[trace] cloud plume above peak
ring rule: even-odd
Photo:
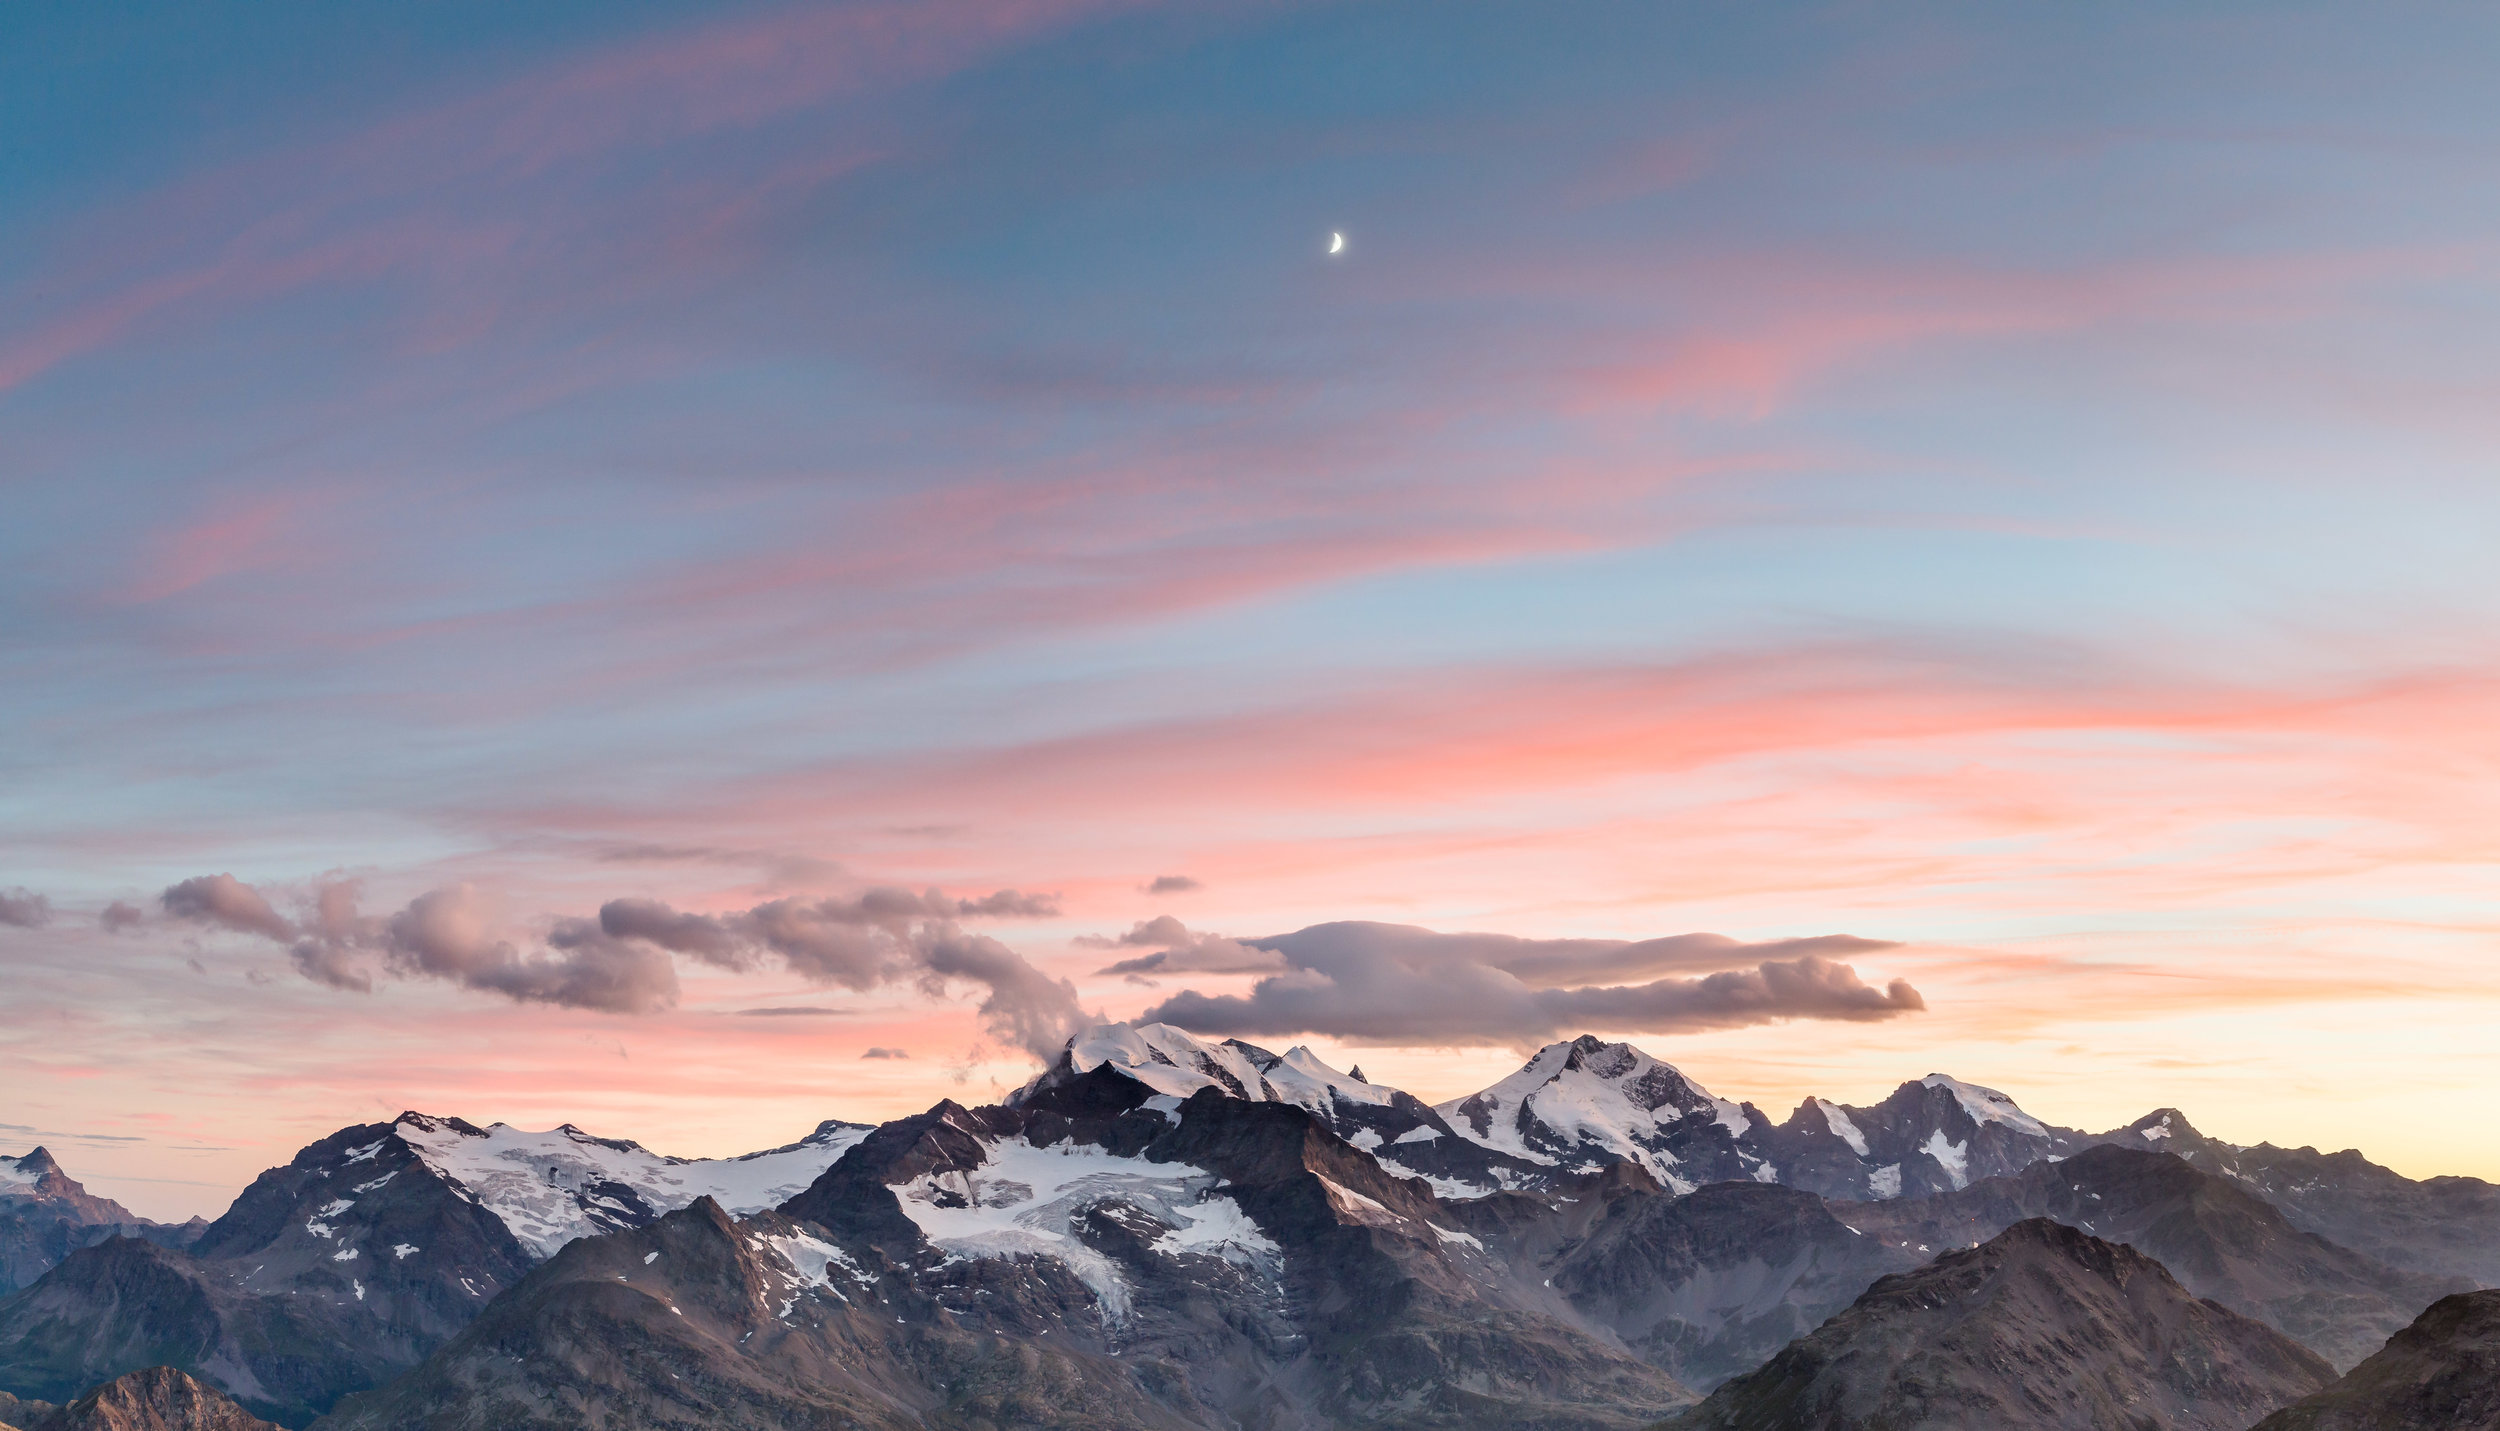
[[[1140,1015],[1210,1035],[1278,1037],[1303,1033],[1369,1043],[1532,1044],[1580,1029],[1664,1033],[1735,1027],[1800,1018],[1872,1021],[1925,1009],[1924,998],[1904,979],[1873,987],[1830,955],[1892,948],[1882,942],[1841,935],[1750,944],[1703,933],[1642,941],[1534,940],[1499,935],[1445,934],[1410,926],[1345,922],[1234,944],[1281,959],[1285,968],[1257,981],[1248,995],[1212,995],[1186,989]],[[1604,979],[1645,979],[1639,983],[1592,983]],[[1123,939],[1146,937],[1148,924]]]

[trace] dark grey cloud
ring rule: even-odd
[[[1163,895],[1193,892],[1204,888],[1200,880],[1184,875],[1164,875],[1157,877],[1146,886],[1144,892],[1150,895]]]
[[[1748,943],[1715,934],[1693,933],[1638,941],[1591,939],[1536,939],[1485,933],[1445,933],[1415,926],[1342,920],[1245,942],[1283,955],[1297,967],[1322,967],[1343,958],[1386,959],[1419,964],[1479,964],[1502,970],[1533,986],[1655,979],[1669,974],[1695,974],[1738,968],[1767,959],[1794,959],[1808,956],[1845,957],[1897,947],[1889,942],[1837,935]]]
[[[163,892],[162,907],[173,918],[258,936],[285,947],[292,965],[304,978],[341,990],[370,993],[380,972],[445,981],[519,1000],[618,1013],[647,1013],[671,1006],[679,993],[674,967],[666,954],[644,943],[610,939],[588,920],[561,920],[540,949],[527,952],[499,933],[490,900],[468,885],[431,890],[388,918],[367,918],[358,909],[361,890],[354,880],[325,881],[309,890],[298,918],[288,919],[264,893],[225,874],[187,879]]]
[[[878,886],[841,898],[782,899],[719,915],[688,912],[642,897],[608,901],[594,918],[560,918],[532,948],[510,938],[489,896],[467,885],[431,890],[384,919],[362,916],[355,882],[334,880],[314,887],[296,919],[289,919],[261,892],[225,874],[185,880],[162,895],[167,915],[256,935],[286,947],[298,973],[332,988],[370,993],[378,974],[440,980],[522,1001],[626,1014],[651,1013],[675,1005],[680,991],[673,954],[728,970],[752,970],[775,960],[809,982],[864,991],[908,980],[935,994],[959,982],[985,990],[979,1010],[992,1035],[1046,1057],[1093,1018],[1079,1007],[1073,985],[1044,975],[1003,944],[961,928],[962,919],[1053,916],[1056,898],[1009,889],[974,898]]]
[[[610,937],[590,920],[564,920],[548,935],[549,950],[526,954],[509,940],[497,937],[495,913],[483,894],[466,885],[429,891],[384,923],[381,940],[387,964],[394,973],[440,979],[524,1001],[623,1014],[651,1013],[674,1005],[680,992],[675,967],[666,952],[647,943]]]
[[[190,878],[165,889],[159,899],[166,915],[173,918],[261,936],[283,943],[296,938],[295,926],[278,913],[261,893],[227,873]]]
[[[1589,1029],[1660,1033],[1734,1027],[1798,1018],[1866,1021],[1924,1009],[1919,993],[1902,979],[1876,989],[1829,955],[1892,947],[1846,936],[1749,944],[1705,934],[1644,941],[1545,941],[1470,934],[1445,935],[1415,927],[1347,922],[1240,942],[1282,956],[1289,968],[1259,980],[1248,995],[1210,995],[1186,989],[1140,1016],[1217,1036],[1318,1035],[1365,1041],[1452,1044],[1522,1044]],[[1590,978],[1636,978],[1672,969],[1713,971],[1623,984],[1575,983]]]
[[[863,1060],[906,1060],[910,1058],[908,1051],[898,1048],[871,1046],[861,1056]]]
[[[744,969],[750,962],[745,944],[719,921],[700,915],[681,913],[653,900],[628,898],[610,901],[599,910],[598,923],[603,933],[617,939],[638,939],[719,967]]]
[[[1056,898],[1006,889],[977,899],[878,886],[844,898],[778,900],[723,914],[692,914],[649,900],[619,900],[602,907],[597,927],[603,937],[689,955],[723,967],[753,968],[772,958],[808,982],[863,991],[909,980],[935,996],[959,981],[986,989],[979,1011],[993,1036],[1047,1058],[1090,1020],[1069,983],[1048,977],[998,941],[962,930],[959,920],[986,917],[1047,917],[1058,913]]]
[[[377,925],[357,912],[362,887],[353,880],[323,882],[314,889],[312,908],[302,922],[302,933],[289,950],[291,962],[308,979],[342,991],[371,993],[374,976],[366,950],[374,943]]]
[[[0,891],[0,925],[24,928],[39,928],[51,923],[53,912],[48,898],[22,887]]]
[[[288,949],[290,961],[301,975],[313,981],[341,991],[372,993],[374,975],[357,949],[324,940],[302,939]]]
[[[114,901],[99,913],[98,922],[101,928],[109,933],[120,933],[136,927],[145,921],[144,912],[137,906],[124,901]]]
[[[1276,973],[1291,967],[1281,953],[1217,935],[1191,931],[1179,919],[1166,915],[1139,922],[1120,936],[1080,936],[1072,941],[1081,947],[1100,949],[1149,949],[1158,951],[1119,960],[1096,972],[1105,975]]]
[[[613,900],[599,911],[599,929],[609,938],[654,946],[728,968],[754,968],[771,956],[809,982],[862,992],[909,978],[940,987],[950,980],[979,983],[989,990],[979,1009],[994,1035],[1046,1057],[1087,1021],[1069,984],[1049,979],[997,941],[964,933],[956,921],[971,918],[1049,917],[1059,912],[1056,898],[1006,889],[978,898],[950,897],[939,891],[875,887],[845,898],[775,900],[741,911],[713,915],[685,913],[651,900]]]

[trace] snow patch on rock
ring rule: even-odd
[[[1869,1146],[1863,1133],[1849,1116],[1839,1105],[1816,1099],[1816,1106],[1823,1116],[1830,1131],[1851,1148],[1853,1152],[1862,1158],[1869,1155]]]
[[[1946,1173],[1954,1190],[1960,1190],[1968,1186],[1968,1143],[1949,1143],[1942,1129],[1932,1131],[1929,1139],[1921,1150],[1938,1163]]]

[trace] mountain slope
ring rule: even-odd
[[[2265,1419],[2254,1431],[2500,1431],[2500,1291],[2482,1291],[2443,1298],[2380,1350],[2333,1385]]]
[[[1678,1197],[1628,1165],[1618,1165],[1558,1194],[1549,1204],[1520,1194],[1463,1205],[1454,1211],[1496,1254],[1565,1296],[1574,1314],[1689,1385],[1705,1390],[1766,1360],[1780,1348],[1846,1306],[1877,1277],[1921,1264],[1924,1257],[1857,1233],[1808,1192],[1750,1182],[1718,1183]]]
[[[33,1282],[71,1252],[118,1235],[137,1236],[169,1246],[178,1246],[197,1234],[204,1221],[178,1226],[159,1224],[133,1214],[113,1200],[96,1196],[68,1176],[47,1149],[39,1146],[21,1157],[0,1156],[0,1294]]]
[[[2012,1177],[1988,1179],[1962,1191],[1885,1203],[1834,1206],[1835,1214],[1873,1238],[1921,1251],[1970,1246],[2025,1218],[2050,1217],[2109,1240],[2124,1242],[2163,1263],[2189,1290],[2272,1325],[2343,1368],[2356,1363],[2456,1282],[2393,1269],[2293,1227],[2279,1210],[2235,1182],[2201,1173],[2178,1158],[2104,1144],[2062,1162],[2037,1164]]]
[[[1751,1373],[1730,1381],[1672,1424],[1679,1431],[1877,1431],[2239,1431],[2267,1411],[2328,1383],[2332,1372],[2322,1360],[2268,1328],[2188,1293],[2154,1260],[2044,1218],[2020,1222],[1980,1247],[1948,1253],[1916,1271],[1883,1278],[1843,1312]]]

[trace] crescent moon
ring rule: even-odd
[[[1332,232],[1327,252],[1332,255],[1341,253],[1345,246],[1345,238],[1341,232]]]

